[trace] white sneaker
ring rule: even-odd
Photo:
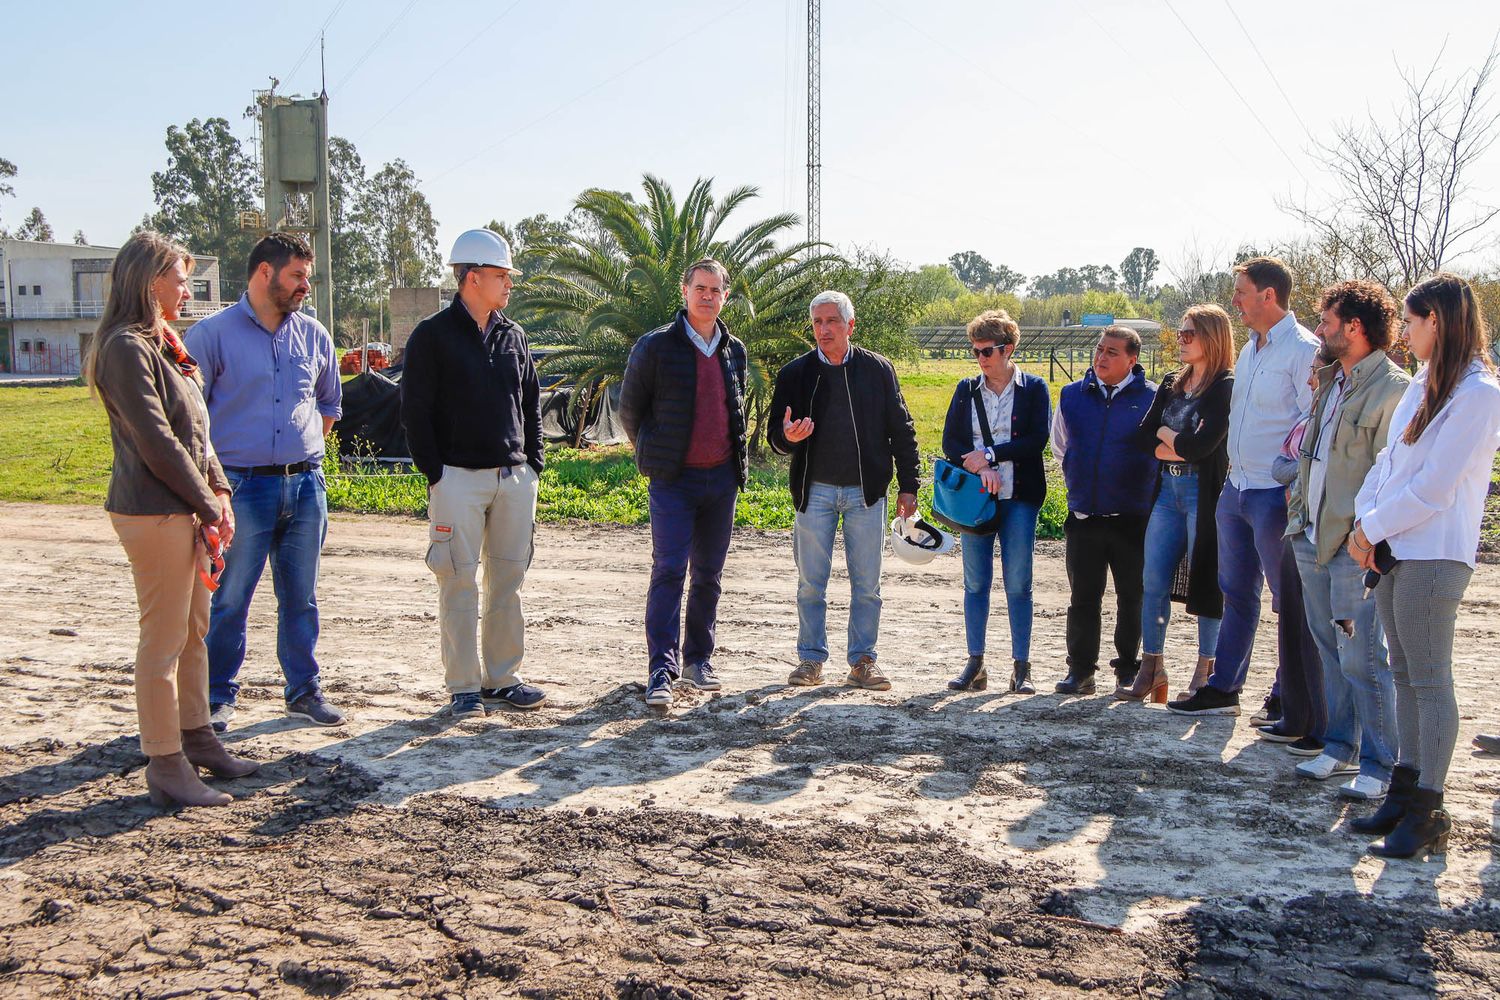
[[[1303,777],[1321,781],[1337,775],[1358,772],[1358,765],[1341,761],[1325,752],[1313,759],[1302,763],[1296,766],[1295,770],[1297,774]]]
[[[1350,781],[1343,784],[1338,788],[1337,793],[1340,797],[1365,801],[1383,798],[1387,792],[1387,784],[1373,777],[1361,774]]]

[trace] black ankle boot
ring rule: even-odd
[[[1035,688],[1030,678],[1030,661],[1014,660],[1013,675],[1009,685],[1011,693],[1034,694]]]
[[[1382,842],[1371,845],[1372,854],[1387,858],[1406,859],[1422,855],[1445,854],[1452,825],[1449,815],[1443,808],[1443,793],[1418,787],[1412,791],[1408,809],[1392,832]]]
[[[1349,827],[1352,831],[1363,835],[1382,836],[1390,834],[1396,827],[1410,805],[1410,797],[1417,784],[1419,772],[1414,768],[1399,765],[1394,768],[1386,798],[1376,812],[1369,816],[1352,820]]]
[[[947,683],[950,690],[961,691],[984,691],[987,687],[987,676],[983,662],[983,654],[970,656],[964,669],[957,677]]]

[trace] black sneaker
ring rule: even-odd
[[[450,715],[455,718],[482,717],[487,714],[480,692],[461,692],[453,695],[450,705]]]
[[[1189,697],[1169,703],[1166,709],[1176,714],[1196,716],[1215,715],[1236,716],[1240,714],[1238,693],[1226,693],[1209,685],[1205,685]]]
[[[1272,725],[1281,721],[1283,717],[1280,696],[1275,694],[1268,694],[1262,706],[1250,719],[1251,724],[1255,726],[1265,726]]]
[[[235,705],[231,703],[210,703],[210,724],[214,732],[223,733],[227,731],[229,724],[236,715]]]
[[[1288,732],[1282,728],[1280,723],[1275,724],[1258,726],[1256,728],[1260,739],[1273,743],[1287,744],[1294,743],[1303,738],[1302,736]]]
[[[529,710],[541,707],[547,696],[541,689],[529,684],[519,683],[502,688],[482,688],[480,692],[481,701],[489,703],[504,704],[517,709]]]
[[[1055,692],[1066,695],[1092,695],[1096,693],[1096,684],[1094,674],[1090,673],[1081,676],[1069,675],[1055,685]]]
[[[659,707],[670,706],[673,700],[672,689],[674,679],[671,671],[664,669],[659,669],[651,673],[645,692],[645,702],[648,706]]]
[[[1289,753],[1301,757],[1316,757],[1322,754],[1324,747],[1323,741],[1311,736],[1305,736],[1295,741],[1287,744],[1285,748]]]
[[[286,716],[304,719],[321,726],[332,727],[343,725],[346,720],[344,714],[327,702],[320,692],[312,692],[286,704]]]
[[[689,664],[683,669],[681,677],[677,679],[678,683],[704,691],[720,691],[721,683],[711,663],[705,662],[697,664]]]

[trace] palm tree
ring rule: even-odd
[[[645,200],[638,202],[628,193],[591,188],[577,199],[575,211],[587,221],[583,232],[571,232],[536,247],[533,253],[547,262],[546,272],[525,292],[523,320],[545,317],[548,327],[570,335],[573,345],[559,350],[540,363],[544,371],[569,376],[579,389],[576,399],[583,405],[622,379],[631,349],[640,336],[670,320],[681,306],[682,270],[697,259],[712,257],[724,264],[731,278],[723,320],[746,345],[749,362],[748,390],[753,440],[759,442],[775,370],[808,347],[806,305],[817,289],[818,274],[836,258],[822,252],[822,245],[801,241],[778,247],[774,237],[800,223],[795,213],[781,213],[751,224],[727,239],[720,235],[729,214],[759,194],[755,187],[741,186],[715,202],[710,179],[699,178],[680,206],[667,183],[649,174],[643,180]]]

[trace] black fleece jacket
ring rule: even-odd
[[[919,486],[919,458],[914,427],[891,362],[879,354],[851,345],[851,357],[839,369],[848,382],[848,397],[853,409],[854,440],[848,445],[857,451],[866,506],[871,506],[887,494],[894,466],[899,492],[916,494]],[[786,441],[782,424],[789,406],[794,420],[811,416],[816,436],[830,393],[818,391],[823,375],[818,354],[814,349],[790,362],[777,374],[768,421],[768,443],[779,453],[791,455],[790,484],[794,505],[799,512],[807,510],[808,468],[812,437],[796,444]]]
[[[479,327],[458,297],[450,307],[422,320],[413,331],[405,349],[405,365],[400,384],[403,424],[414,463],[433,485],[441,479],[443,465],[481,469],[529,463],[539,475],[544,465],[538,378],[523,329],[501,314],[499,332],[492,350],[486,351]]]

